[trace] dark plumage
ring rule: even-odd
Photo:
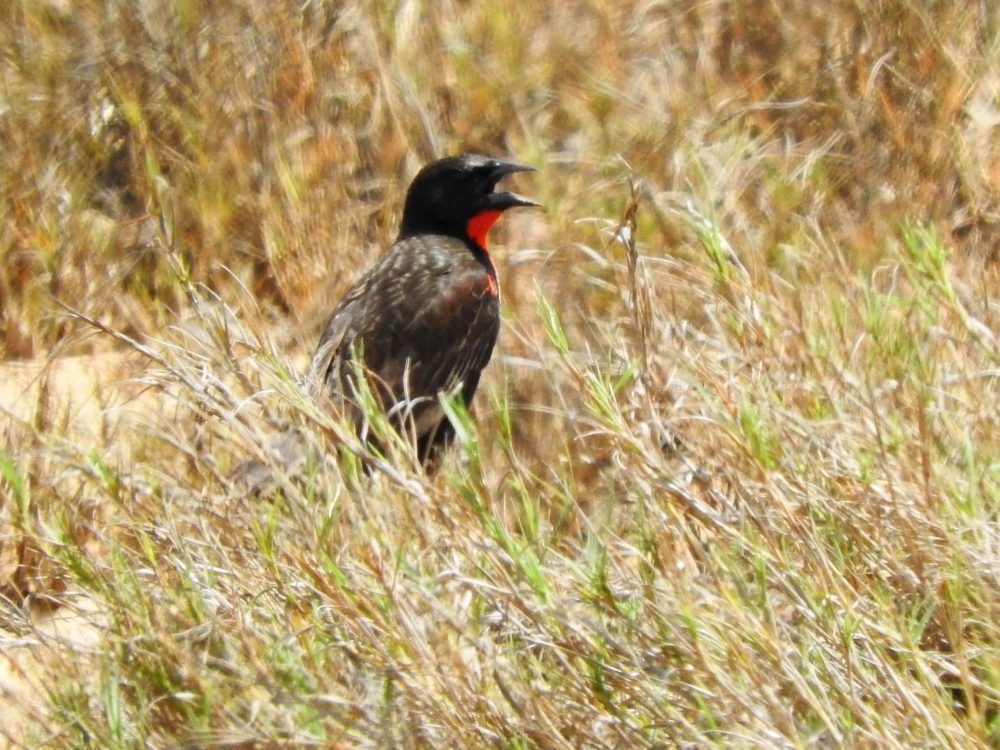
[[[363,413],[356,403],[354,353],[361,353],[371,389],[398,429],[415,438],[419,457],[426,463],[454,437],[454,430],[439,405],[439,392],[459,393],[465,404],[470,405],[483,369],[490,359],[499,331],[499,289],[496,270],[486,249],[486,235],[493,222],[508,208],[538,204],[514,193],[494,191],[503,176],[532,168],[510,162],[467,153],[429,164],[419,172],[408,189],[399,235],[394,244],[340,301],[322,334],[311,365],[311,384],[352,416],[360,432],[363,428]]]

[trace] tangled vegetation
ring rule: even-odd
[[[991,3],[896,0],[640,2],[336,2],[16,0],[0,5],[0,426],[0,738],[12,747],[1000,747],[1000,10]],[[471,419],[453,405],[462,440],[431,477],[398,440],[366,475],[349,432],[302,393],[303,367],[334,301],[392,239],[408,178],[430,158],[464,149],[511,157],[539,168],[515,181],[546,210],[507,216],[493,233],[505,324]],[[253,497],[227,478],[246,457],[274,464],[277,488]],[[286,468],[267,449],[274,434],[295,428],[319,458]]]

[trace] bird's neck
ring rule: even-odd
[[[493,209],[482,211],[467,221],[466,226],[466,235],[478,246],[484,250],[487,250],[487,237],[489,230],[500,216],[502,211]]]
[[[487,238],[489,230],[501,215],[503,211],[491,209],[482,211],[464,222],[447,222],[437,219],[432,221],[418,217],[405,214],[401,223],[398,239],[402,240],[412,236],[424,234],[432,234],[455,237],[470,240],[480,251],[487,252]]]
[[[418,235],[437,235],[457,237],[463,237],[465,228],[460,222],[448,222],[437,219],[430,220],[425,217],[412,217],[405,214],[400,226],[398,240]]]

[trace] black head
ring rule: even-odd
[[[518,172],[534,171],[533,167],[475,154],[463,154],[445,158],[426,165],[414,178],[408,190],[401,223],[400,238],[425,231],[460,236],[464,234],[470,220],[486,211],[502,211],[519,206],[539,206],[536,202],[512,192],[494,192],[497,184],[503,176]]]

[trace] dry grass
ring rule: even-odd
[[[21,747],[411,747],[1000,746],[1000,34],[1000,13],[991,3],[835,2],[527,2],[506,10],[494,3],[35,2],[0,4],[0,314],[5,444],[0,449],[0,736]],[[431,156],[466,149],[512,156],[540,167],[520,188],[545,203],[545,214],[507,216],[494,239],[504,290],[505,330],[462,444],[429,479],[400,444],[369,478],[344,430],[301,394],[302,364],[334,299],[392,236],[406,179]],[[323,457],[282,475],[272,496],[249,498],[225,478],[245,456],[267,460],[268,435],[294,425]]]

